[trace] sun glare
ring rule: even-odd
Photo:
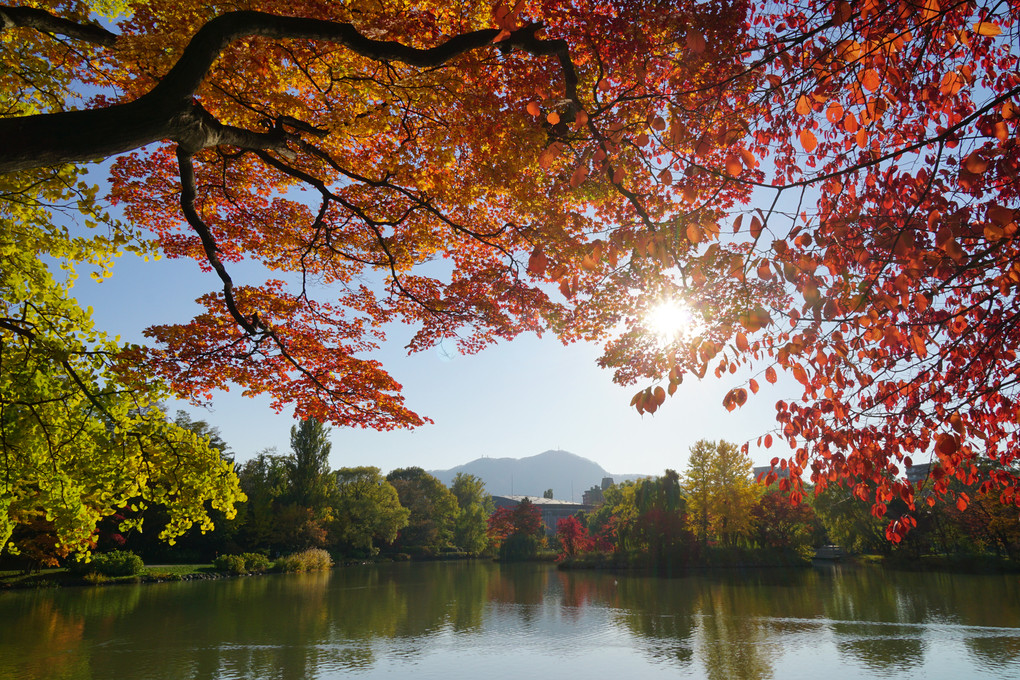
[[[657,304],[648,310],[645,319],[645,327],[663,342],[671,342],[681,337],[689,335],[696,331],[697,322],[691,309],[685,304],[674,301],[668,301]]]

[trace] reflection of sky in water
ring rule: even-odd
[[[783,680],[1020,678],[1020,602],[1016,577],[904,575],[876,570],[825,574],[806,572],[785,577],[735,573],[662,579],[557,571],[542,564],[512,567],[476,562],[355,568],[317,575],[254,578],[202,583],[0,594],[0,678],[15,680],[207,680],[332,680],[340,678],[507,679],[556,675],[589,678],[703,678],[707,680]]]

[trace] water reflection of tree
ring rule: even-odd
[[[526,605],[540,605],[544,601],[550,571],[547,567],[527,563],[521,564],[506,563],[499,565],[496,575],[490,582],[487,594],[487,600],[499,604]]]
[[[628,578],[622,577],[618,580],[613,604],[618,610],[616,620],[634,634],[637,643],[645,654],[653,660],[677,665],[681,668],[689,668],[693,657],[693,641],[697,624],[696,593],[687,587],[687,579]]]
[[[957,626],[1017,626],[1016,608],[988,606],[990,602],[1020,601],[1020,588],[1015,579],[1002,575],[979,575],[892,571],[881,569],[849,569],[825,577],[824,611],[826,618],[833,620],[831,627],[840,654],[871,669],[884,671],[922,663],[930,645],[945,641],[942,636],[964,637],[964,644],[982,667],[1016,662],[1020,657],[1016,636],[990,638],[977,629],[973,634]],[[948,633],[936,627],[897,626],[898,623],[943,624],[950,626]]]
[[[777,595],[781,592],[779,588],[750,580],[727,579],[723,581],[702,581],[695,607],[699,615],[696,642],[696,657],[704,667],[705,674],[709,679],[746,680],[757,680],[773,676],[772,659],[775,649],[768,642],[774,638],[772,623],[765,617],[773,617],[784,608],[777,607]]]
[[[52,593],[46,592],[23,597],[16,607],[2,609],[0,614],[8,625],[0,625],[0,678],[66,678],[89,677],[90,651],[82,643],[85,623],[83,617],[64,612],[54,600]]]
[[[365,670],[377,664],[379,654],[410,659],[433,652],[451,631],[464,635],[521,635],[523,640],[602,634],[607,617],[615,631],[626,631],[630,644],[652,662],[698,676],[739,680],[773,676],[773,660],[791,647],[830,636],[841,661],[881,674],[922,663],[941,642],[961,640],[975,669],[1006,669],[1020,660],[1020,636],[994,629],[1016,627],[1016,607],[989,605],[1020,598],[1020,583],[1014,577],[911,574],[877,570],[724,573],[667,579],[584,572],[558,572],[543,565],[474,563],[397,564],[340,569],[330,573],[265,577],[224,581],[4,594],[0,601],[0,678],[123,677],[215,679],[223,677],[308,678]]]
[[[839,654],[859,663],[869,670],[882,673],[890,673],[906,668],[919,667],[924,661],[926,645],[918,628],[909,626],[881,626],[866,624],[834,624],[832,630],[836,639],[835,643]]]

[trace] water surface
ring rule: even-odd
[[[546,565],[502,565],[473,562],[365,566],[306,575],[277,575],[215,581],[0,593],[0,678],[15,680],[173,680],[390,678],[494,680],[573,675],[590,678],[706,678],[710,679],[971,678],[1014,679],[1020,677],[1020,577],[1010,575],[907,574],[874,568],[715,573],[669,579],[584,572],[560,572]]]

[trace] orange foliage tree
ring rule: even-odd
[[[799,499],[805,474],[818,487],[847,480],[879,513],[894,496],[913,506],[916,490],[902,473],[915,459],[935,458],[929,483],[938,496],[953,495],[951,477],[1016,503],[1018,317],[1014,289],[1020,281],[1020,243],[1017,238],[1020,96],[1018,1],[847,0],[670,2],[573,0],[482,3],[170,2],[141,2],[109,30],[87,24],[89,4],[66,0],[31,9],[0,7],[3,25],[67,71],[68,87],[95,93],[82,110],[62,111],[64,96],[42,114],[0,117],[0,172],[29,173],[36,167],[115,156],[108,192],[130,220],[149,229],[170,257],[189,257],[219,275],[222,286],[201,299],[207,310],[187,324],[151,327],[152,345],[124,358],[125,376],[163,376],[177,393],[193,397],[232,383],[295,405],[299,415],[343,425],[403,428],[424,422],[402,404],[397,383],[366,353],[381,339],[380,325],[397,319],[418,327],[411,351],[454,337],[466,352],[523,332],[553,329],[566,340],[602,340],[618,382],[648,384],[633,399],[638,411],[654,413],[687,375],[743,376],[723,402],[732,411],[785,370],[802,385],[801,396],[776,404],[778,427],[760,445],[784,440],[791,450],[783,486]],[[648,330],[649,311],[666,302],[681,303],[697,318],[697,331],[664,340]],[[241,259],[298,275],[289,281],[234,282],[229,270]],[[310,282],[329,284],[333,300],[316,300]],[[911,526],[907,514],[888,528],[894,541]]]

